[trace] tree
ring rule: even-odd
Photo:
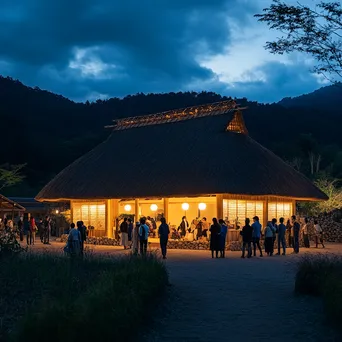
[[[284,2],[280,0],[273,0],[273,4],[270,7],[263,9],[264,14],[255,14],[259,22],[265,22],[272,29],[280,31],[284,34],[275,41],[267,42],[265,48],[275,54],[281,54],[294,52],[294,51],[306,53],[315,59],[317,64],[314,68],[314,72],[322,75],[331,81],[337,82],[336,77],[342,77],[342,7],[341,2],[321,1],[313,7],[305,6],[299,3],[296,5],[288,5]]]
[[[5,188],[13,186],[21,182],[26,177],[21,174],[22,169],[27,165],[25,164],[19,164],[17,165],[12,165],[4,166],[0,167],[0,191]]]

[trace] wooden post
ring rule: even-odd
[[[106,220],[106,231],[105,235],[110,238],[114,237],[113,236],[113,225],[114,227],[113,220],[113,206],[112,201],[113,200],[110,199],[106,200],[106,216],[105,214]]]
[[[70,218],[72,224],[74,221],[73,206],[73,201],[70,201]]]
[[[291,216],[294,215],[296,215],[296,202],[294,199],[292,202],[292,212]]]
[[[140,218],[139,217],[139,199],[136,198],[135,201],[135,210],[134,208],[135,221],[138,222]]]
[[[116,227],[117,218],[119,215],[119,200],[117,199],[113,199],[111,200],[112,204],[111,206],[112,208],[112,220],[111,225],[112,227],[115,226],[114,231],[114,238],[118,239],[118,227]]]
[[[162,199],[164,200],[164,217],[167,223],[168,223],[169,209],[169,199],[167,198]]]
[[[217,208],[216,215],[218,220],[221,219],[223,219],[223,195],[221,194],[217,194],[216,197],[216,210]]]
[[[268,199],[266,199],[263,203],[263,222],[260,223],[264,226],[262,227],[266,227],[268,220]]]

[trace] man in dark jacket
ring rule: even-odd
[[[298,221],[296,220],[296,216],[294,215],[293,214],[292,219],[293,238],[294,246],[293,245],[294,252],[292,253],[298,254],[299,252],[299,241],[300,225]]]
[[[284,219],[282,216],[279,221],[280,223],[278,226],[278,251],[277,255],[280,255],[280,248],[282,244],[283,251],[282,255],[285,255],[286,253],[286,244],[285,239],[286,227],[284,224]]]
[[[81,254],[83,254],[84,248],[84,242],[85,242],[87,237],[86,234],[86,228],[83,222],[84,221],[78,221],[77,224],[77,229],[79,230],[81,238],[80,241],[80,250]]]
[[[253,229],[251,225],[250,224],[250,219],[248,218],[246,218],[245,223],[245,225],[242,230],[241,233],[243,239],[242,258],[245,258],[245,250],[247,245],[248,254],[247,257],[251,259],[252,253],[251,243],[252,241]]]

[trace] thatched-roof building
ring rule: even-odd
[[[111,235],[116,217],[125,213],[155,217],[162,214],[173,225],[178,225],[185,212],[190,221],[197,216],[228,218],[232,224],[237,221],[243,222],[246,217],[260,216],[262,222],[275,217],[289,217],[295,210],[295,200],[313,201],[324,200],[328,198],[306,178],[249,136],[240,111],[234,101],[225,101],[219,103],[189,108],[152,115],[117,120],[110,128],[114,130],[108,139],[67,167],[42,189],[36,198],[41,201],[70,201],[73,220],[81,220],[95,227],[96,235]]]
[[[1,217],[4,213],[6,214],[10,214],[14,217],[14,213],[23,212],[26,210],[25,207],[24,207],[15,201],[4,196],[0,194],[0,213]]]

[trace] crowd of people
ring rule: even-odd
[[[51,220],[49,216],[46,216],[44,219],[40,218],[36,218],[32,215],[25,214],[21,217],[19,217],[15,220],[9,219],[5,216],[1,221],[0,227],[3,229],[15,230],[18,234],[21,242],[26,238],[26,245],[34,245],[36,240],[36,233],[38,232],[40,239],[43,244],[50,244],[51,224]]]
[[[158,229],[153,226],[149,217],[142,217],[139,221],[134,224],[131,218],[125,218],[120,226],[121,240],[121,244],[125,249],[131,248],[136,255],[140,248],[140,254],[146,254],[148,241],[148,237],[157,235],[160,240],[160,246],[163,258],[166,259],[168,239],[186,239],[190,241],[206,238],[210,243],[210,249],[212,258],[225,258],[225,252],[228,228],[228,224],[222,219],[213,218],[211,226],[205,218],[193,220],[190,225],[185,216],[183,216],[178,229],[174,228],[170,232],[170,227],[166,222],[165,218],[161,218],[161,223]],[[309,222],[306,217],[302,224],[294,215],[285,225],[285,218],[280,218],[278,223],[276,218],[268,222],[264,229],[259,221],[259,217],[255,216],[251,225],[250,219],[246,217],[245,224],[240,232],[242,240],[242,258],[256,256],[257,250],[261,258],[264,254],[260,242],[264,238],[264,252],[269,256],[274,256],[274,247],[276,244],[277,250],[277,255],[286,255],[287,247],[293,247],[293,254],[299,254],[301,236],[305,247],[309,248],[310,244],[308,224]],[[316,220],[314,223],[316,248],[320,243],[324,249],[323,233],[322,229]],[[152,236],[151,231],[156,231]]]

